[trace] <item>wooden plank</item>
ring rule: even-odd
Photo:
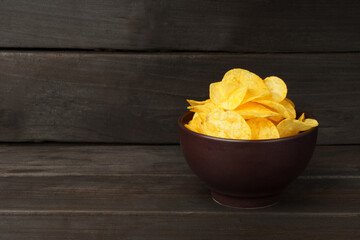
[[[223,212],[234,211],[222,207],[212,202],[209,192],[202,182],[193,174],[189,170],[184,160],[178,150],[178,146],[130,146],[126,147],[116,146],[57,146],[51,145],[47,146],[2,147],[1,155],[0,190],[0,210],[14,210],[85,211],[90,210],[103,211],[193,211]],[[321,146],[317,151],[307,173],[301,176],[285,190],[280,205],[261,211],[284,213],[294,211],[305,213],[343,212],[360,213],[360,164],[358,160],[360,146]],[[335,172],[333,168],[326,166],[333,166],[338,169],[339,173]],[[14,167],[15,163],[24,167]],[[132,161],[127,160],[132,155]],[[164,171],[169,166],[169,172]],[[57,170],[59,165],[64,166]],[[331,156],[342,156],[337,158]]]
[[[0,47],[17,48],[77,48],[88,49],[101,48],[131,50],[185,50],[245,52],[293,52],[360,51],[359,37],[360,19],[359,15],[360,5],[358,1],[347,0],[317,1],[306,0],[300,1],[268,1],[264,0],[256,1],[216,1],[210,0],[192,1],[188,0],[178,1],[114,0],[99,1],[91,0],[48,2],[40,0],[26,1],[2,0],[0,4]]]
[[[2,144],[0,147],[0,176],[10,177],[69,176],[90,176],[94,175],[109,176],[118,176],[131,174],[136,175],[189,176],[193,175],[186,163],[184,158],[178,145],[168,146],[158,146],[154,145],[146,146],[109,145],[37,144],[14,144],[6,145]],[[360,175],[360,145],[341,145],[337,146],[317,146],[313,156],[308,166],[302,175],[304,177],[317,177],[340,178],[344,176],[356,176]]]
[[[96,53],[32,52],[6,52],[0,52],[0,141],[61,141],[137,143],[178,143],[177,118],[186,110],[185,98],[202,99],[207,98],[209,83],[221,80],[223,74],[230,68],[241,67],[257,73],[261,76],[277,75],[287,82],[289,90],[288,96],[296,103],[297,109],[307,111],[314,114],[320,123],[318,144],[360,144],[360,129],[357,125],[360,121],[360,83],[358,79],[360,75],[360,54],[180,54],[144,54]]]
[[[74,239],[119,239],[134,240],[147,239],[151,240],[184,239],[221,239],[225,240],[240,239],[253,239],[286,240],[290,239],[297,240],[309,239],[318,240],[331,240],[360,239],[360,224],[359,217],[352,214],[348,216],[322,216],[294,215],[288,214],[283,216],[273,215],[264,215],[251,212],[244,214],[228,214],[224,215],[212,214],[200,214],[189,212],[190,213],[176,214],[167,213],[159,214],[143,214],[135,213],[125,216],[112,213],[98,215],[82,213],[78,214],[70,213],[29,215],[25,213],[0,215],[0,230],[2,238],[9,240]]]
[[[201,181],[188,171],[179,151],[179,146],[127,146],[105,145],[35,144],[26,145],[13,144],[0,146],[0,239],[100,239],[235,239],[240,237],[246,239],[262,239],[265,235],[270,239],[356,239],[360,237],[360,169],[358,160],[360,145],[348,146],[318,146],[306,173],[295,181],[285,190],[280,203],[270,208],[254,210],[242,210],[223,207],[212,202],[209,192]],[[16,163],[24,167],[15,166]]]
[[[40,210],[55,211],[127,211],[179,211],[183,212],[190,211],[221,212],[235,211],[216,204],[211,198],[210,193],[204,184],[195,176],[125,175],[121,176],[67,176],[45,177],[0,177],[0,210],[30,210],[35,212]],[[284,192],[279,202],[276,206],[262,210],[259,212],[285,213],[297,215],[297,212],[313,214],[322,213],[356,213],[360,215],[360,176],[355,177],[335,178],[300,178],[294,181]]]

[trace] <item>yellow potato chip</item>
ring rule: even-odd
[[[309,126],[310,128],[315,127],[317,127],[319,125],[317,120],[308,118],[303,121],[305,125]]]
[[[250,128],[252,133],[252,138],[250,138],[254,140],[269,139],[273,139],[278,138],[280,137],[279,132],[277,128],[271,121],[266,119],[267,118],[255,118],[247,120],[247,124],[248,124]]]
[[[304,129],[303,132],[306,129],[304,125],[300,121],[292,119],[284,119],[284,120],[280,122],[277,126],[277,127],[279,131],[280,137],[285,137],[292,136],[297,134],[303,129]]]
[[[198,114],[202,121],[204,121],[208,113],[212,111],[213,109],[217,108],[215,104],[211,102],[209,102],[202,105],[188,106],[188,109],[193,112],[198,113]]]
[[[189,124],[185,124],[184,126],[190,130],[194,132],[198,132],[197,131],[194,127],[194,126],[190,124],[191,121],[189,123]]]
[[[209,102],[204,104],[198,105],[188,106],[187,108],[191,110],[189,111],[196,112],[209,112],[213,109],[216,108],[216,105],[211,102]]]
[[[294,119],[284,119],[284,120],[280,122],[277,126],[277,127],[279,131],[280,137],[286,137],[295,135],[302,131],[306,131],[312,128],[317,126],[318,124],[316,120],[312,119],[306,123],[306,118],[304,122]]]
[[[246,87],[247,91],[242,103],[245,103],[257,98],[263,97],[269,95],[269,91],[264,82],[259,76],[253,73],[246,70],[237,68],[238,69],[232,69],[227,72],[224,76],[222,80],[222,82],[231,83],[235,80],[238,83],[240,88],[242,88]]]
[[[216,83],[211,83],[209,89],[209,95],[211,100],[214,104],[219,105],[228,99],[228,98],[238,87],[239,86],[235,83],[230,83],[218,82],[214,82]]]
[[[253,101],[262,104],[271,109],[277,112],[285,118],[292,118],[291,114],[284,105],[281,104],[277,102],[269,100],[263,100],[257,99]]]
[[[203,101],[199,101],[187,99],[187,101],[191,106],[202,105],[207,103],[211,101],[211,99],[208,99]]]
[[[303,122],[305,118],[305,114],[303,112],[302,115],[297,119],[302,122]]]
[[[216,137],[235,139],[251,139],[251,132],[250,128],[244,119],[239,114],[234,111],[225,111],[219,108],[212,111],[208,114],[204,123],[203,124],[203,130],[204,134]]]
[[[284,100],[279,103],[282,104],[287,110],[290,116],[290,118],[295,119],[296,117],[296,113],[295,109],[291,103],[292,102],[288,99],[286,97]]]
[[[233,110],[237,108],[242,102],[244,98],[247,91],[247,88],[245,87],[243,88],[239,88],[236,90],[229,96],[228,101],[226,101],[221,105],[224,109],[229,110]]]
[[[264,117],[262,118],[273,116],[281,116],[280,114],[267,108],[264,106],[258,103],[253,102],[249,102],[239,106],[239,107],[234,110],[235,111],[241,115],[244,119],[256,118],[257,117]]]
[[[245,96],[247,89],[246,87],[240,87],[238,83],[234,81],[230,81],[228,82],[218,82],[210,84],[209,94],[212,101],[215,104],[220,107],[226,110],[232,110],[239,106],[243,100]]]
[[[195,113],[192,120],[185,126],[192,131],[216,137],[235,139],[270,139],[291,136],[318,126],[318,122],[314,119],[306,119],[304,112],[296,121],[296,112],[294,103],[287,97],[287,87],[283,80],[274,76],[268,77],[263,80],[255,74],[243,69],[236,68],[228,71],[220,82],[211,83],[209,89],[209,99],[203,101],[187,100],[190,105],[188,109]]]
[[[191,130],[198,133],[202,133],[202,121],[200,115],[197,113],[195,113],[192,120],[190,121],[189,122],[186,126],[187,127]]]
[[[294,101],[292,101],[288,98],[286,98],[287,102],[293,106],[295,109],[295,104],[292,102]]]
[[[286,98],[287,92],[287,87],[284,81],[281,79],[275,76],[271,76],[264,79],[264,82],[268,89],[270,93],[266,98],[267,100],[271,100],[276,102],[280,102],[284,100]]]
[[[267,119],[271,121],[277,126],[277,124],[283,120],[284,118],[284,117],[280,115],[281,116],[276,116],[268,117]]]

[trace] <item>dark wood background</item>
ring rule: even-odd
[[[30,1],[22,0],[1,0],[0,5],[0,46],[8,48],[42,48],[109,49],[147,51],[152,50],[252,52],[331,52],[360,51],[359,34],[359,1],[353,0],[300,0],[294,1],[280,0],[276,1],[262,0],[231,0],[227,1],[211,0],[202,0],[198,1],[190,0],[173,1],[159,0],[76,0],[49,1],[37,0]]]
[[[277,0],[196,0],[171,1],[167,0],[30,0],[0,0],[0,240],[83,239],[256,239],[283,240],[324,239],[328,240],[360,239],[360,0]],[[186,98],[199,100],[207,98],[209,83],[221,80],[225,71],[236,67],[245,68],[262,76],[277,75],[286,81],[289,91],[288,96],[295,102],[297,110],[311,112],[320,122],[318,144],[309,166],[284,192],[279,204],[270,208],[251,210],[237,210],[223,207],[212,202],[208,188],[188,169],[178,144],[177,118],[186,111]]]
[[[4,1],[0,2],[0,141],[7,142],[42,141],[132,143],[178,143],[176,120],[186,109],[185,98],[204,99],[208,97],[208,85],[212,82],[221,80],[222,76],[228,69],[236,67],[245,68],[262,76],[275,75],[283,78],[288,85],[290,98],[296,103],[297,109],[310,112],[317,117],[320,123],[319,144],[360,144],[360,52],[360,34],[359,1],[209,1],[147,1],[143,0],[71,1]]]

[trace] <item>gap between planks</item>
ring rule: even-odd
[[[100,211],[92,210],[0,210],[0,216],[12,216],[37,215],[41,216],[60,215],[91,215],[124,216],[140,216],[163,215],[211,215],[209,216],[224,215],[232,216],[241,215],[250,215],[281,216],[293,215],[302,216],[317,216],[321,217],[325,216],[334,217],[360,217],[360,212],[288,212],[290,213],[274,211],[273,212],[263,211],[258,211],[250,209],[234,209],[238,211],[169,211],[157,211],[149,210],[151,211],[137,210],[124,210],[120,211],[114,210],[98,210]]]
[[[136,174],[127,173],[129,174],[85,174],[69,173],[71,174],[63,173],[3,173],[5,174],[0,174],[0,178],[3,177],[63,177],[75,176],[78,177],[93,177],[97,176],[97,177],[101,176],[108,177],[194,177],[197,175],[193,174],[164,174],[158,173],[140,174],[134,173]],[[299,179],[308,180],[319,179],[360,179],[360,176],[356,175],[323,175],[321,176],[300,176],[296,178]]]
[[[286,54],[290,55],[299,54],[359,54],[360,51],[297,51],[293,52],[289,51],[280,52],[282,51],[265,51],[261,52],[249,51],[230,51],[208,50],[190,50],[160,49],[153,49],[149,50],[145,49],[135,50],[131,50],[111,48],[105,48],[101,49],[93,48],[28,48],[6,47],[0,47],[0,52],[9,52],[34,53],[41,52],[76,53],[104,54],[150,54],[148,55],[155,54],[252,54],[256,55],[277,54]]]

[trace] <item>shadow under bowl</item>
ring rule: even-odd
[[[273,205],[279,201],[281,193],[285,187],[303,171],[311,158],[316,144],[318,128],[316,127],[310,130],[294,136],[276,139],[264,140],[237,140],[213,137],[197,133],[187,129],[184,125],[192,119],[193,113],[187,112],[179,118],[178,123],[180,135],[180,143],[185,158],[188,164],[194,173],[203,180],[211,191],[211,195],[216,202],[226,206],[242,208],[259,208]],[[306,117],[313,117],[307,114]]]

